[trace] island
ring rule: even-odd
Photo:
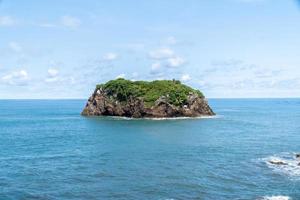
[[[90,98],[89,98],[87,103],[81,114],[85,116],[115,116],[135,118],[164,118],[187,117],[194,117],[211,116],[215,115],[204,96],[201,92],[186,85],[177,80],[166,80],[144,81],[133,81],[120,78],[115,80],[111,80],[104,84],[97,85],[95,90]]]

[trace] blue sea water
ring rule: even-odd
[[[61,200],[72,199],[108,199],[187,200],[191,199],[210,200],[236,200],[277,199],[300,199],[300,168],[293,158],[295,153],[300,152],[300,99],[211,99],[209,102],[214,111],[218,114],[216,118],[208,119],[152,120],[137,120],[119,119],[107,117],[97,118],[81,117],[80,113],[85,104],[85,100],[0,100],[0,200],[34,199],[57,199]],[[271,159],[281,159],[289,163],[284,166],[272,166],[267,161]]]

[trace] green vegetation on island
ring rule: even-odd
[[[107,94],[115,97],[118,101],[122,102],[127,101],[130,97],[138,98],[142,98],[146,106],[150,106],[154,105],[155,101],[164,95],[167,98],[169,103],[178,106],[186,103],[189,94],[194,94],[200,97],[205,97],[201,92],[181,83],[180,81],[176,80],[157,80],[149,82],[147,81],[132,81],[121,78],[118,79],[109,81],[106,83],[97,85],[97,89],[101,88],[106,91]]]

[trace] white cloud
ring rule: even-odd
[[[172,49],[164,47],[165,48],[160,48],[149,52],[149,57],[152,59],[166,59],[170,58],[174,56],[174,53]]]
[[[116,76],[116,79],[121,78],[125,78],[126,75],[124,73],[122,74],[118,74],[120,75]]]
[[[244,3],[259,3],[269,1],[267,0],[236,0],[236,1]]]
[[[120,43],[113,46],[116,47],[120,49],[123,49],[131,51],[143,51],[145,48],[145,44],[141,42],[131,42],[127,43]]]
[[[137,77],[138,79],[139,73],[137,72],[133,72],[131,75],[131,81],[136,81]]]
[[[48,23],[41,23],[36,25],[38,25],[38,26],[46,28],[53,28],[58,26],[56,24]]]
[[[177,41],[175,37],[171,36],[170,36],[166,39],[166,43],[169,45],[173,45],[177,44]]]
[[[22,49],[21,45],[15,42],[10,42],[9,44],[9,48],[16,52],[17,52],[17,53],[22,51]]]
[[[54,68],[49,68],[47,72],[47,76],[44,81],[47,83],[55,83],[63,85],[74,85],[76,82],[75,78],[73,76],[65,75],[61,75],[59,71],[60,70],[58,70]]]
[[[207,83],[206,82],[202,80],[198,80],[198,85],[199,83],[200,87],[204,87]]]
[[[48,70],[48,76],[50,77],[54,77],[58,75],[59,71],[57,69],[51,68],[49,69]]]
[[[12,26],[16,24],[16,22],[12,17],[8,16],[0,16],[0,26]]]
[[[160,73],[161,69],[161,63],[159,62],[155,62],[157,63],[153,63],[151,66],[151,70],[150,73],[152,74],[156,74]]]
[[[62,17],[61,20],[62,25],[69,28],[74,28],[72,29],[78,28],[81,24],[81,20],[75,17],[66,15]]]
[[[154,77],[154,80],[165,80],[166,78],[163,73],[159,73],[159,75],[158,73],[156,77]]]
[[[183,81],[187,81],[191,80],[191,78],[189,74],[183,74],[181,77],[182,82]]]
[[[53,68],[49,68],[47,72],[48,72],[48,75],[46,79],[45,78],[45,82],[49,83],[54,82],[60,81],[59,80],[58,74],[59,72],[58,70]]]
[[[294,67],[272,66],[262,66],[237,60],[230,59],[230,60],[212,63],[211,69],[204,70],[200,76],[202,80],[196,80],[201,89],[208,91],[208,95],[215,94],[212,96],[249,97],[278,97],[283,92],[291,92],[295,88],[299,88],[300,82],[299,75]]]
[[[49,68],[47,72],[48,72],[48,75],[46,79],[45,78],[45,82],[49,83],[52,82],[56,82],[60,80],[58,75],[59,73],[59,71],[58,70],[53,68]]]
[[[157,70],[161,68],[161,64],[158,62],[154,63],[151,65],[151,70]]]
[[[106,53],[102,58],[102,60],[107,61],[112,61],[117,59],[118,57],[118,55],[114,53],[108,52],[110,53]]]
[[[139,75],[139,73],[137,72],[133,72],[132,75],[133,78],[137,78]]]
[[[71,76],[70,78],[69,76],[69,80],[72,85],[76,83],[75,78]]]
[[[16,85],[20,86],[27,85],[29,80],[30,80],[28,73],[24,70],[19,70],[21,71],[16,71],[8,74],[2,77],[1,79],[3,83],[10,85]]]
[[[173,50],[169,48],[165,47],[163,47],[149,52],[149,57],[152,59],[157,60],[157,62],[151,65],[151,73],[157,73],[158,69],[162,67],[161,66],[173,68],[171,67],[178,67],[186,63],[185,59],[175,54]],[[174,42],[175,38],[172,37],[168,39]]]
[[[172,67],[178,67],[184,64],[185,62],[186,61],[182,58],[177,56],[175,57],[174,57],[167,59],[167,66]]]
[[[82,23],[80,19],[76,17],[67,15],[63,15],[59,20],[55,22],[51,22],[47,21],[35,23],[33,24],[39,27],[46,28],[54,28],[65,27],[71,29],[77,29]]]
[[[58,82],[59,80],[59,78],[57,77],[49,77],[45,79],[45,82],[49,83]]]

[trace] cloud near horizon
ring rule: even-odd
[[[177,68],[180,72],[180,67],[182,67],[185,63],[186,65],[186,60],[176,54],[174,50],[168,47],[162,47],[156,49],[149,52],[148,55],[151,61],[153,61],[150,68],[150,76],[151,76],[155,79],[162,79],[163,76],[167,74],[173,74],[169,72],[171,68],[175,69]],[[177,41],[176,38],[172,36],[170,39],[174,42]]]
[[[7,26],[5,27],[14,26],[16,24],[16,20],[10,16],[0,16],[0,28],[1,26],[3,27]]]
[[[46,80],[45,78],[45,82],[49,83],[54,82],[55,82],[59,81],[59,77],[58,74],[59,76],[59,71],[57,69],[53,68],[49,68],[47,72],[48,74]]]
[[[167,59],[172,58],[175,54],[173,50],[169,48],[165,47],[161,48],[159,48],[155,50],[149,52],[149,56],[151,59],[158,60]]]
[[[109,52],[110,53],[106,53],[106,54],[102,56],[102,60],[105,61],[113,61],[117,59],[118,57],[119,56],[115,53]]]
[[[298,54],[300,45],[298,38],[300,28],[296,25],[299,20],[299,10],[295,8],[295,1],[245,0],[229,0],[217,2],[211,1],[196,1],[192,3],[168,1],[164,2],[165,9],[160,9],[154,4],[141,4],[140,10],[132,9],[132,3],[118,2],[123,9],[116,9],[115,5],[111,2],[100,3],[93,0],[89,3],[68,4],[64,1],[58,6],[47,1],[36,2],[32,12],[28,14],[16,0],[2,2],[1,6],[0,25],[1,32],[0,43],[4,45],[0,46],[0,78],[1,98],[13,98],[18,87],[22,88],[20,96],[36,98],[51,97],[86,97],[97,83],[105,82],[116,77],[124,77],[131,80],[176,79],[183,81],[193,87],[203,90],[207,97],[224,97],[299,96],[300,60]],[[25,5],[30,5],[33,1],[29,0]],[[72,92],[67,89],[72,84]],[[283,15],[283,10],[290,15]],[[151,15],[155,9],[156,15]],[[214,14],[217,9],[219,14]],[[57,63],[51,63],[54,59]]]
[[[61,24],[66,27],[74,29],[78,28],[81,24],[82,23],[80,19],[72,16],[66,15],[64,16],[62,16],[61,20]]]
[[[1,82],[8,85],[17,86],[24,86],[28,84],[30,80],[30,78],[26,70],[21,70],[17,71],[11,72],[5,75],[1,78]]]

